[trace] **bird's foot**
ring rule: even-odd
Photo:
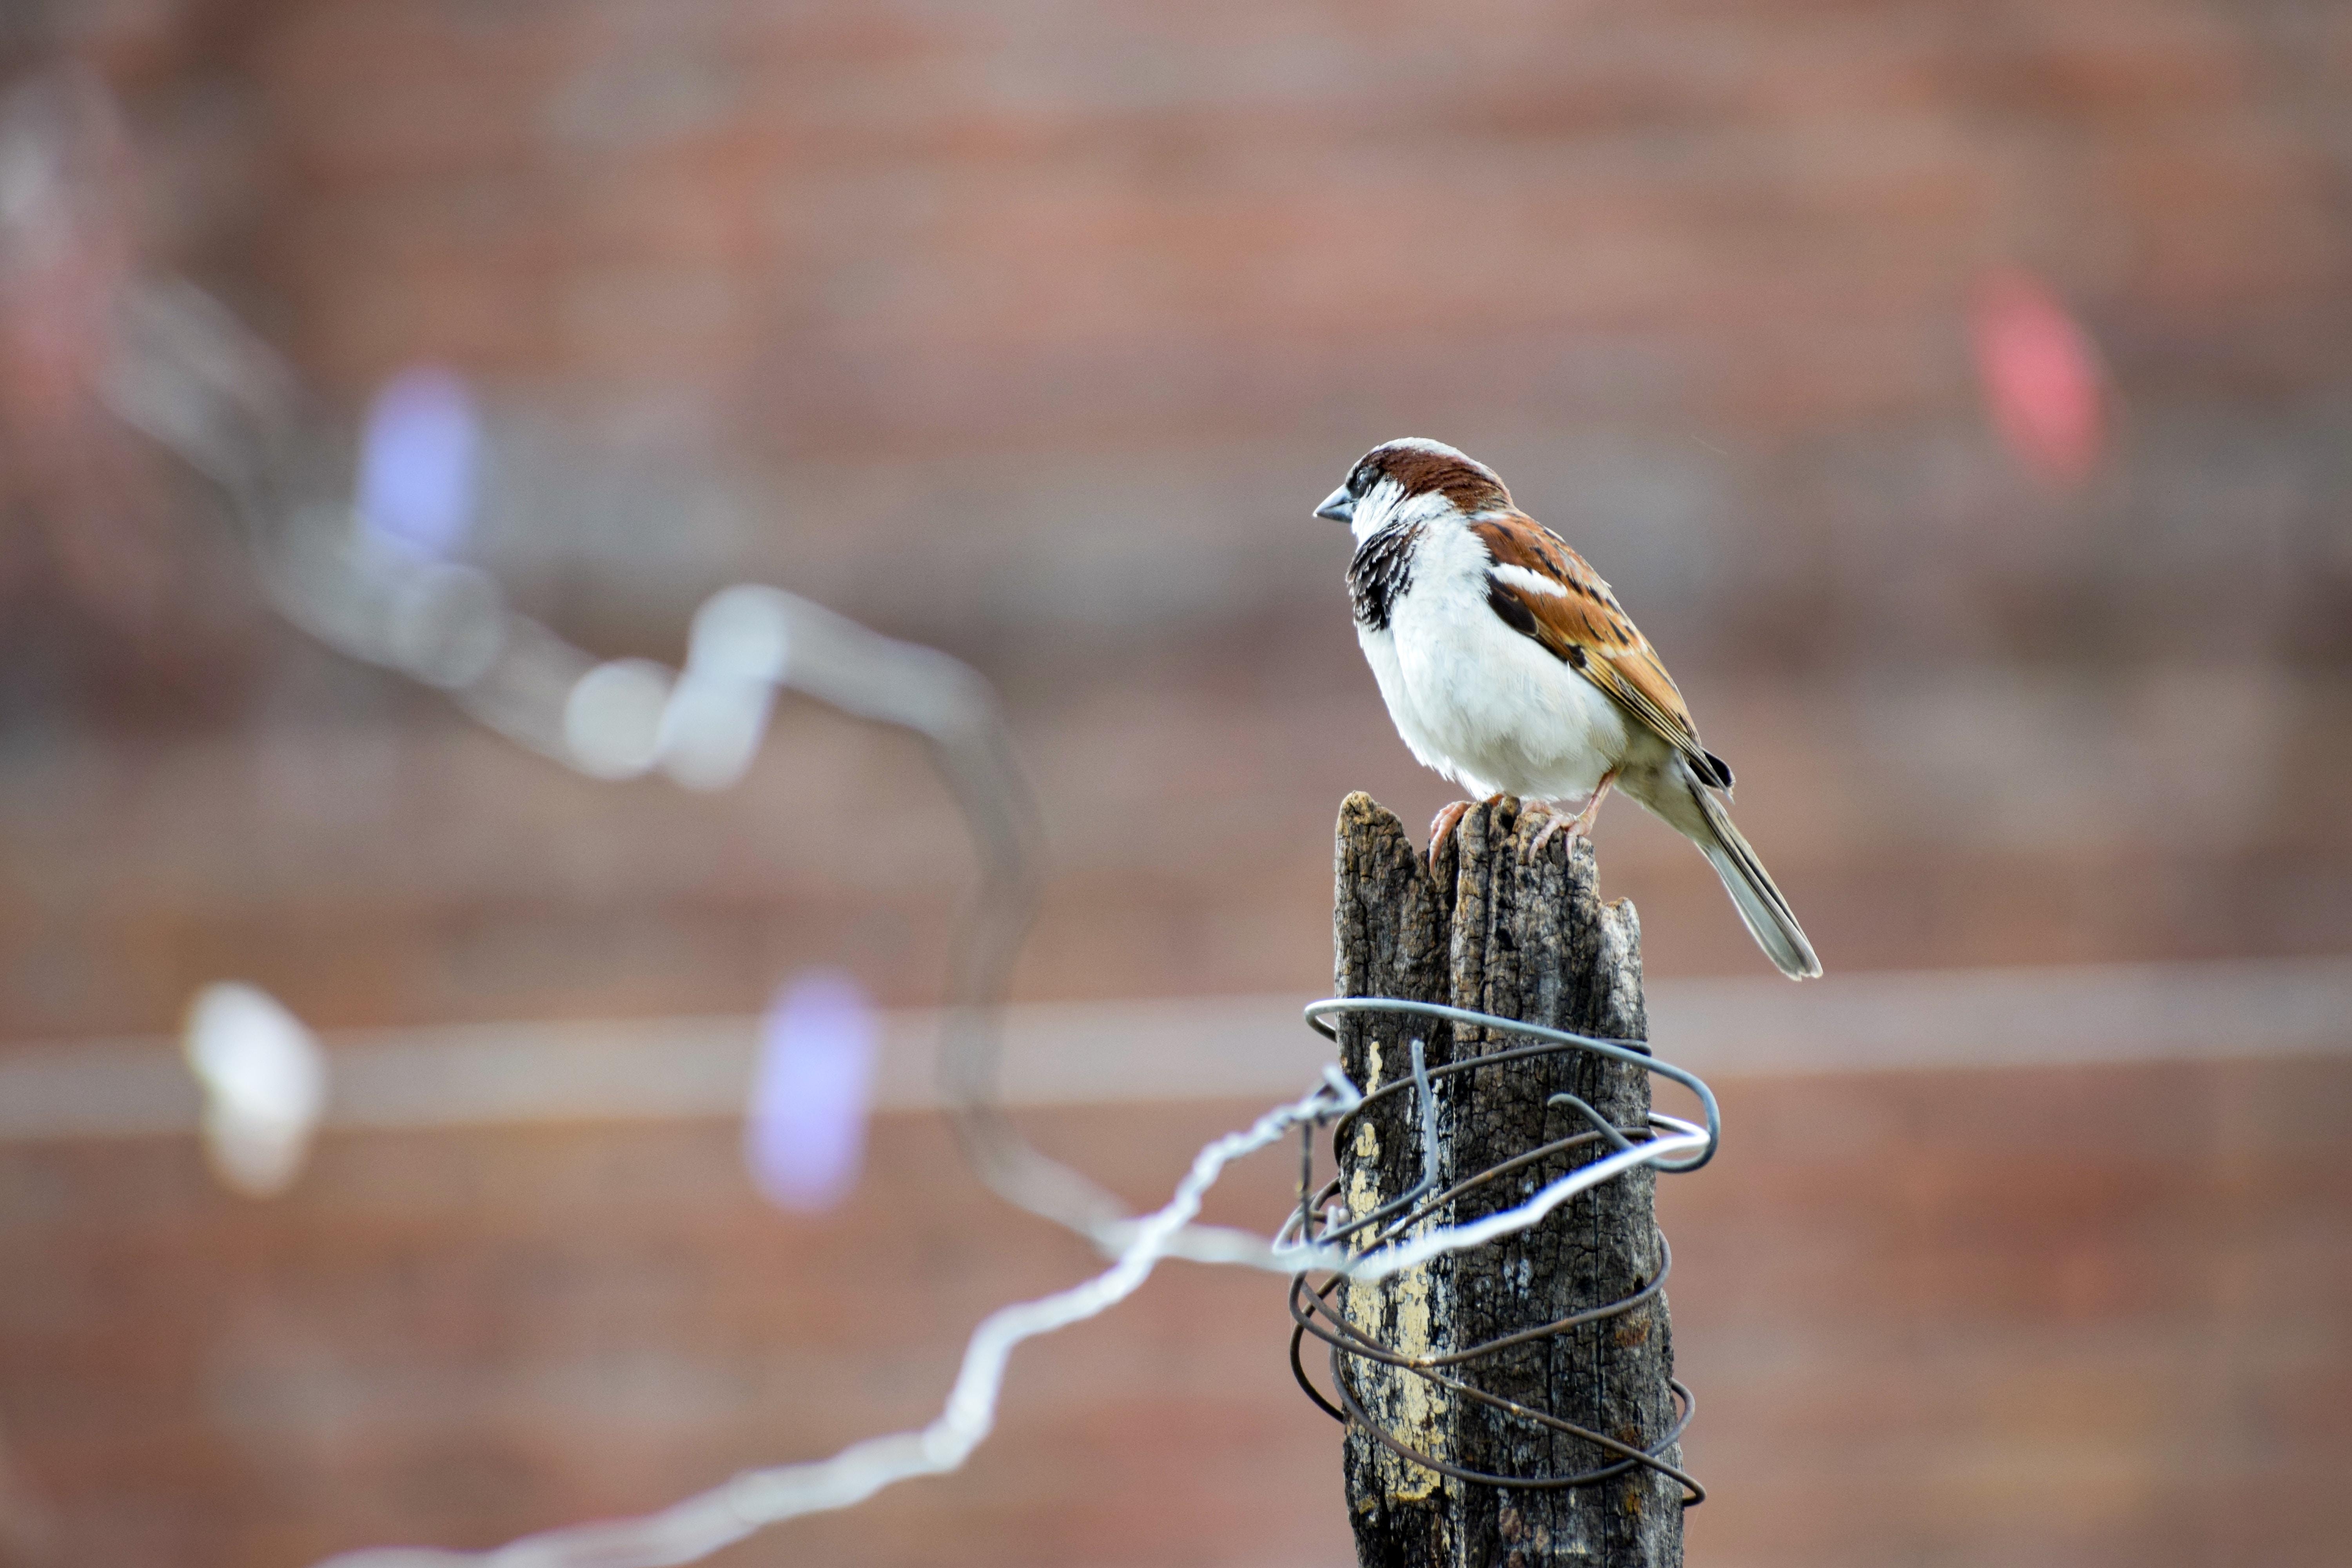
[[[1435,875],[1440,850],[1457,827],[1464,815],[1470,809],[1472,803],[1465,800],[1456,802],[1442,809],[1432,820],[1427,858],[1432,875]]]
[[[1612,769],[1601,781],[1581,810],[1571,816],[1562,816],[1556,806],[1546,804],[1544,807],[1549,818],[1527,847],[1526,859],[1532,861],[1538,858],[1550,838],[1564,828],[1569,834],[1570,842],[1579,837],[1589,839],[1601,805],[1615,782],[1618,771]]]
[[[1572,816],[1548,803],[1530,803],[1539,805],[1547,818],[1543,826],[1528,844],[1523,858],[1525,861],[1532,863],[1540,858],[1545,847],[1554,835],[1565,828],[1569,831],[1571,842],[1582,830],[1580,817]]]

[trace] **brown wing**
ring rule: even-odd
[[[1704,782],[1726,789],[1733,783],[1729,768],[1702,746],[1683,698],[1653,648],[1613,596],[1609,586],[1573,549],[1522,513],[1488,514],[1468,525],[1486,546],[1496,568],[1514,567],[1532,575],[1533,583],[1515,573],[1489,572],[1489,602],[1502,619],[1583,675],[1680,752]],[[1558,592],[1547,591],[1537,584],[1556,584]]]

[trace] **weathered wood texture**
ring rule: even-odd
[[[1338,827],[1335,926],[1339,993],[1436,1001],[1603,1037],[1645,1039],[1636,915],[1629,902],[1601,903],[1591,844],[1558,834],[1533,860],[1526,851],[1542,819],[1507,798],[1469,809],[1432,878],[1417,843],[1392,815],[1360,793],[1343,803]],[[1346,1482],[1360,1563],[1370,1568],[1530,1568],[1548,1563],[1663,1568],[1682,1562],[1680,1487],[1643,1466],[1597,1484],[1559,1490],[1499,1488],[1451,1479],[1396,1455],[1352,1423],[1346,1440]],[[1577,1197],[1532,1230],[1380,1285],[1347,1288],[1349,1321],[1405,1353],[1444,1353],[1539,1326],[1638,1290],[1663,1262],[1653,1208],[1654,1177],[1645,1170]],[[1672,1345],[1664,1294],[1627,1312],[1442,1371],[1457,1380],[1645,1448],[1673,1428]],[[1437,1093],[1443,1186],[1590,1125],[1573,1107],[1548,1105],[1550,1096],[1572,1092],[1626,1130],[1643,1126],[1651,1100],[1646,1073],[1588,1052],[1568,1052],[1443,1079]],[[1349,1357],[1343,1372],[1368,1411],[1405,1444],[1466,1469],[1537,1479],[1601,1468],[1617,1457],[1375,1362]],[[1410,1074],[1409,1040],[1423,1037],[1433,1068],[1529,1042],[1429,1020],[1356,1017],[1340,1027],[1343,1068],[1368,1090]],[[1357,1215],[1409,1189],[1421,1175],[1422,1152],[1408,1093],[1370,1112],[1339,1152],[1347,1202]],[[1520,1202],[1545,1181],[1609,1152],[1592,1142],[1466,1193],[1437,1219],[1459,1224]]]

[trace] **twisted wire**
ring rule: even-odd
[[[1325,1246],[1360,1240],[1358,1256],[1387,1249],[1471,1194],[1509,1175],[1603,1145],[1615,1152],[1578,1170],[1615,1163],[1608,1176],[1586,1183],[1586,1190],[1644,1165],[1668,1174],[1694,1171],[1711,1160],[1719,1138],[1719,1114],[1714,1095],[1698,1077],[1656,1059],[1641,1042],[1605,1040],[1446,1005],[1389,998],[1342,998],[1309,1007],[1307,1021],[1328,1037],[1337,1037],[1325,1017],[1348,1013],[1398,1014],[1473,1024],[1496,1033],[1532,1037],[1538,1042],[1429,1069],[1423,1038],[1410,1039],[1410,1074],[1368,1092],[1331,1123],[1334,1166],[1339,1165],[1351,1129],[1383,1100],[1410,1094],[1422,1152],[1422,1178],[1405,1192],[1360,1215],[1315,1223],[1339,1207],[1345,1169],[1317,1187],[1312,1129],[1302,1129],[1299,1203],[1277,1239],[1310,1236]],[[1689,1387],[1669,1375],[1668,1388],[1678,1414],[1668,1430],[1646,1449],[1483,1388],[1468,1378],[1474,1365],[1509,1350],[1556,1339],[1576,1329],[1627,1314],[1661,1294],[1672,1267],[1671,1248],[1660,1232],[1658,1269],[1627,1294],[1539,1324],[1453,1350],[1409,1354],[1360,1328],[1349,1310],[1349,1292],[1373,1285],[1349,1261],[1331,1268],[1318,1285],[1305,1268],[1292,1276],[1286,1300],[1293,1323],[1288,1357],[1294,1378],[1318,1408],[1411,1463],[1462,1481],[1530,1490],[1559,1490],[1601,1483],[1640,1467],[1676,1481],[1686,1508],[1706,1500],[1706,1488],[1667,1457],[1689,1424],[1696,1405]],[[1582,1115],[1588,1129],[1506,1156],[1438,1191],[1443,1152],[1435,1109],[1435,1080],[1580,1050],[1625,1062],[1679,1083],[1697,1095],[1705,1113],[1704,1146],[1685,1159],[1669,1152],[1696,1130],[1687,1121],[1652,1110],[1646,1126],[1622,1130],[1573,1093],[1552,1094],[1547,1106],[1564,1106]],[[1601,1465],[1566,1475],[1513,1476],[1459,1466],[1405,1442],[1370,1412],[1351,1373],[1365,1362],[1393,1369],[1532,1427],[1576,1438],[1616,1458]],[[1328,1346],[1331,1397],[1308,1374],[1302,1353],[1309,1335]]]

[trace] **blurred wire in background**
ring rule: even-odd
[[[307,423],[291,374],[214,302],[184,283],[163,281],[131,289],[107,385],[120,413],[222,487],[273,600],[288,618],[341,651],[446,689],[469,712],[513,740],[600,780],[625,781],[667,764],[682,782],[709,790],[736,782],[756,752],[776,689],[797,689],[856,716],[920,733],[968,819],[982,876],[958,939],[941,1079],[982,1174],[1015,1203],[1091,1234],[1120,1213],[1116,1202],[1013,1133],[994,1106],[997,1014],[1042,881],[1035,805],[1014,761],[993,692],[965,665],[929,648],[892,641],[782,590],[749,584],[724,589],[698,612],[683,673],[643,658],[597,660],[507,605],[495,581],[481,570],[439,558],[468,508],[472,430],[461,393],[443,378],[398,384],[377,404],[363,470],[362,498],[384,510],[380,518],[305,494]]]

